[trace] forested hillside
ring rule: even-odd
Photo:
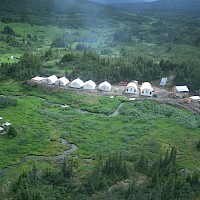
[[[199,77],[200,39],[199,35],[200,27],[198,13],[189,15],[183,12],[179,14],[170,10],[164,13],[159,12],[153,13],[143,11],[139,13],[134,11],[128,13],[112,7],[82,0],[69,1],[59,0],[29,1],[21,0],[19,4],[12,0],[1,1],[1,27],[0,39],[2,56],[1,61],[2,65],[1,70],[2,77],[6,78],[10,77],[15,78],[20,77],[15,74],[22,74],[20,79],[29,78],[39,73],[42,75],[49,75],[53,73],[60,75],[64,73],[68,76],[72,78],[78,75],[87,78],[92,78],[96,81],[100,81],[106,79],[115,82],[122,80],[127,81],[134,79],[141,81],[148,81],[160,79],[163,76],[174,77],[174,84],[186,84],[192,89],[197,91],[199,88]],[[23,55],[27,51],[31,54],[36,54],[42,65],[39,70],[27,69],[16,63],[17,59],[13,60],[8,57],[8,55],[18,57]],[[8,69],[14,69],[12,74],[7,73],[4,66]],[[151,5],[161,5],[161,1],[151,3]],[[172,4],[181,4],[178,0]],[[186,6],[188,2],[184,2],[181,6]],[[14,62],[11,66],[5,63]],[[15,70],[26,71],[19,73]],[[168,4],[169,0],[162,3]],[[84,57],[84,61],[82,65],[82,57]],[[72,55],[70,59],[66,57]]]
[[[172,12],[191,13],[198,13],[200,9],[200,2],[197,0],[158,0],[153,2],[137,3],[137,2],[132,4],[130,3],[126,4],[126,2],[124,3],[116,4],[118,3],[112,4],[112,6],[131,11],[138,12],[146,11],[151,12]]]

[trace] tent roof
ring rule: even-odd
[[[125,86],[128,88],[129,87],[133,87],[137,89],[137,84],[135,82],[131,82],[127,84],[129,85]]]
[[[42,77],[37,76],[33,78],[32,79],[32,80],[37,81],[41,81],[45,79],[46,78]]]
[[[71,84],[76,83],[80,84],[81,86],[85,83],[79,78],[75,79],[71,82]]]
[[[189,92],[189,90],[187,86],[175,86],[176,90],[179,92]]]
[[[193,96],[189,97],[190,99],[195,100],[200,100],[200,96]]]
[[[111,84],[106,81],[102,82],[99,86],[100,87],[105,85],[109,87],[111,87]]]
[[[96,87],[96,83],[94,81],[90,80],[89,80],[84,83],[84,87],[86,85],[90,85],[94,87]]]
[[[52,80],[50,81],[54,82],[59,79],[54,75],[50,76],[46,79]]]
[[[62,77],[57,80],[56,79],[56,83],[58,81],[60,81],[66,84],[70,82],[69,81],[66,77]]]
[[[153,91],[153,89],[150,83],[149,82],[146,82],[142,83],[140,90],[141,89],[142,90],[147,89]]]

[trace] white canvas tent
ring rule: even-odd
[[[4,130],[1,126],[0,129],[0,133],[3,133]]]
[[[102,82],[99,86],[99,90],[102,91],[108,91],[106,92],[111,91],[111,84],[106,81]]]
[[[69,81],[66,77],[63,77],[59,78],[59,79],[55,81],[55,85],[66,86],[69,82]]]
[[[200,96],[193,96],[189,97],[192,101],[199,101],[200,103]]]
[[[2,124],[2,126],[7,127],[11,126],[11,123],[9,122],[4,122],[6,123]]]
[[[83,89],[90,90],[94,90],[96,86],[96,83],[94,81],[90,80],[89,80],[85,82],[83,88]]]
[[[44,79],[43,82],[47,84],[55,84],[55,82],[59,79],[54,75],[53,75],[49,77]]]
[[[128,83],[128,85],[126,87],[125,93],[132,94],[136,94],[137,90],[137,86],[136,82],[132,82]]]
[[[37,77],[32,78],[33,82],[34,81],[40,82],[47,78],[43,77],[35,76]]]
[[[153,90],[153,89],[150,83],[149,82],[146,82],[142,83],[142,84],[140,88],[140,95],[143,96],[152,96]]]
[[[70,87],[75,88],[79,88],[83,87],[84,83],[80,78],[78,78],[74,80],[69,84]]]

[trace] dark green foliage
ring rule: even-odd
[[[0,109],[6,108],[10,106],[16,106],[17,104],[17,100],[13,98],[7,97],[0,97]]]
[[[41,189],[38,184],[40,180],[40,177],[37,175],[38,171],[36,167],[34,166],[32,170],[30,172],[26,173],[24,172],[23,174],[19,176],[18,180],[12,185],[12,189],[15,194],[15,198],[18,200],[28,200],[26,199],[32,200],[39,199],[37,200],[42,200],[44,199],[42,194],[40,193],[42,192]]]
[[[148,167],[149,167],[148,165],[148,161],[144,154],[142,152],[142,154],[138,162],[137,162],[135,167],[137,171],[145,173],[149,172],[148,171]]]
[[[71,61],[73,61],[74,58],[72,53],[67,53],[61,58],[60,62],[63,63],[65,63]]]
[[[172,200],[176,199],[180,200],[195,199],[199,194],[199,183],[200,185],[199,173],[195,173],[187,178],[187,179],[179,174],[179,169],[176,163],[176,154],[177,150],[174,146],[169,152],[168,150],[164,157],[158,156],[156,161],[151,167],[150,165],[148,171],[143,170],[143,173],[147,173],[150,179],[144,184],[138,185],[134,182],[130,183],[125,193],[126,199],[142,199],[149,200],[153,199],[162,200]],[[138,163],[145,163],[143,154]]]
[[[17,63],[8,64],[6,63],[2,64],[0,70],[0,75],[1,79],[7,79],[11,78],[19,80],[26,80],[31,78],[39,74],[41,70],[42,66],[42,63],[40,57],[33,55],[29,53],[24,53],[24,54],[19,60]]]
[[[146,180],[142,182],[138,182],[127,166],[127,162],[121,153],[117,153],[111,154],[104,160],[100,157],[97,161],[92,171],[84,175],[76,172],[72,176],[72,163],[66,160],[59,165],[57,169],[54,168],[42,170],[38,169],[34,166],[30,172],[23,173],[12,186],[15,199],[75,199],[110,199],[143,200],[175,200],[173,199],[182,200],[196,200],[196,199],[200,193],[200,179],[199,172],[190,173],[187,178],[181,175],[180,170],[176,162],[176,154],[177,150],[174,146],[171,150],[167,151],[166,156],[158,156],[157,161],[151,161],[147,168],[143,168],[142,174],[146,174]],[[138,163],[143,164],[150,159],[145,155],[143,153]],[[129,163],[130,170],[133,167],[133,163]],[[125,183],[129,180],[128,184]]]
[[[4,34],[10,35],[14,35],[15,37],[16,34],[14,30],[8,26],[5,26],[3,31],[1,32]]]
[[[68,160],[65,158],[64,160],[61,169],[62,167],[62,170],[64,177],[71,177],[73,172],[73,162],[69,160]]]
[[[67,41],[65,36],[62,36],[55,38],[52,43],[51,46],[51,47],[58,48],[62,48],[67,47]]]
[[[110,186],[116,182],[127,178],[128,176],[128,168],[125,160],[122,154],[117,153],[113,154],[110,154],[104,163],[101,158],[99,161],[93,171],[86,176],[84,187],[85,187],[85,191],[90,195],[95,192],[95,191],[104,189]]]
[[[200,81],[199,83],[200,77],[200,68],[198,67],[198,63],[190,61],[186,63],[182,63],[177,66],[174,81],[175,83],[181,85],[181,84],[184,85],[184,84],[189,86],[191,90],[192,89],[195,89],[193,90],[200,88]]]
[[[11,125],[8,129],[6,134],[8,138],[12,138],[17,136],[17,132],[15,128],[12,126]]]
[[[196,145],[197,150],[199,150],[200,152],[200,139]]]

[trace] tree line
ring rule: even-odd
[[[200,177],[199,172],[195,172],[187,174],[183,173],[182,169],[178,164],[176,159],[177,155],[177,149],[173,147],[167,151],[165,155],[159,155],[156,160],[150,160],[147,155],[142,154],[138,161],[134,164],[126,159],[124,155],[118,152],[109,154],[107,157],[100,157],[91,171],[84,174],[84,176],[76,171],[77,163],[70,159],[66,159],[62,162],[58,162],[56,168],[39,169],[34,165],[31,171],[22,173],[12,185],[12,194],[15,199],[25,200],[30,199],[46,199],[50,198],[57,199],[108,199],[143,200],[175,200],[194,200],[200,196]],[[135,171],[146,177],[144,181],[139,183],[135,175]]]

